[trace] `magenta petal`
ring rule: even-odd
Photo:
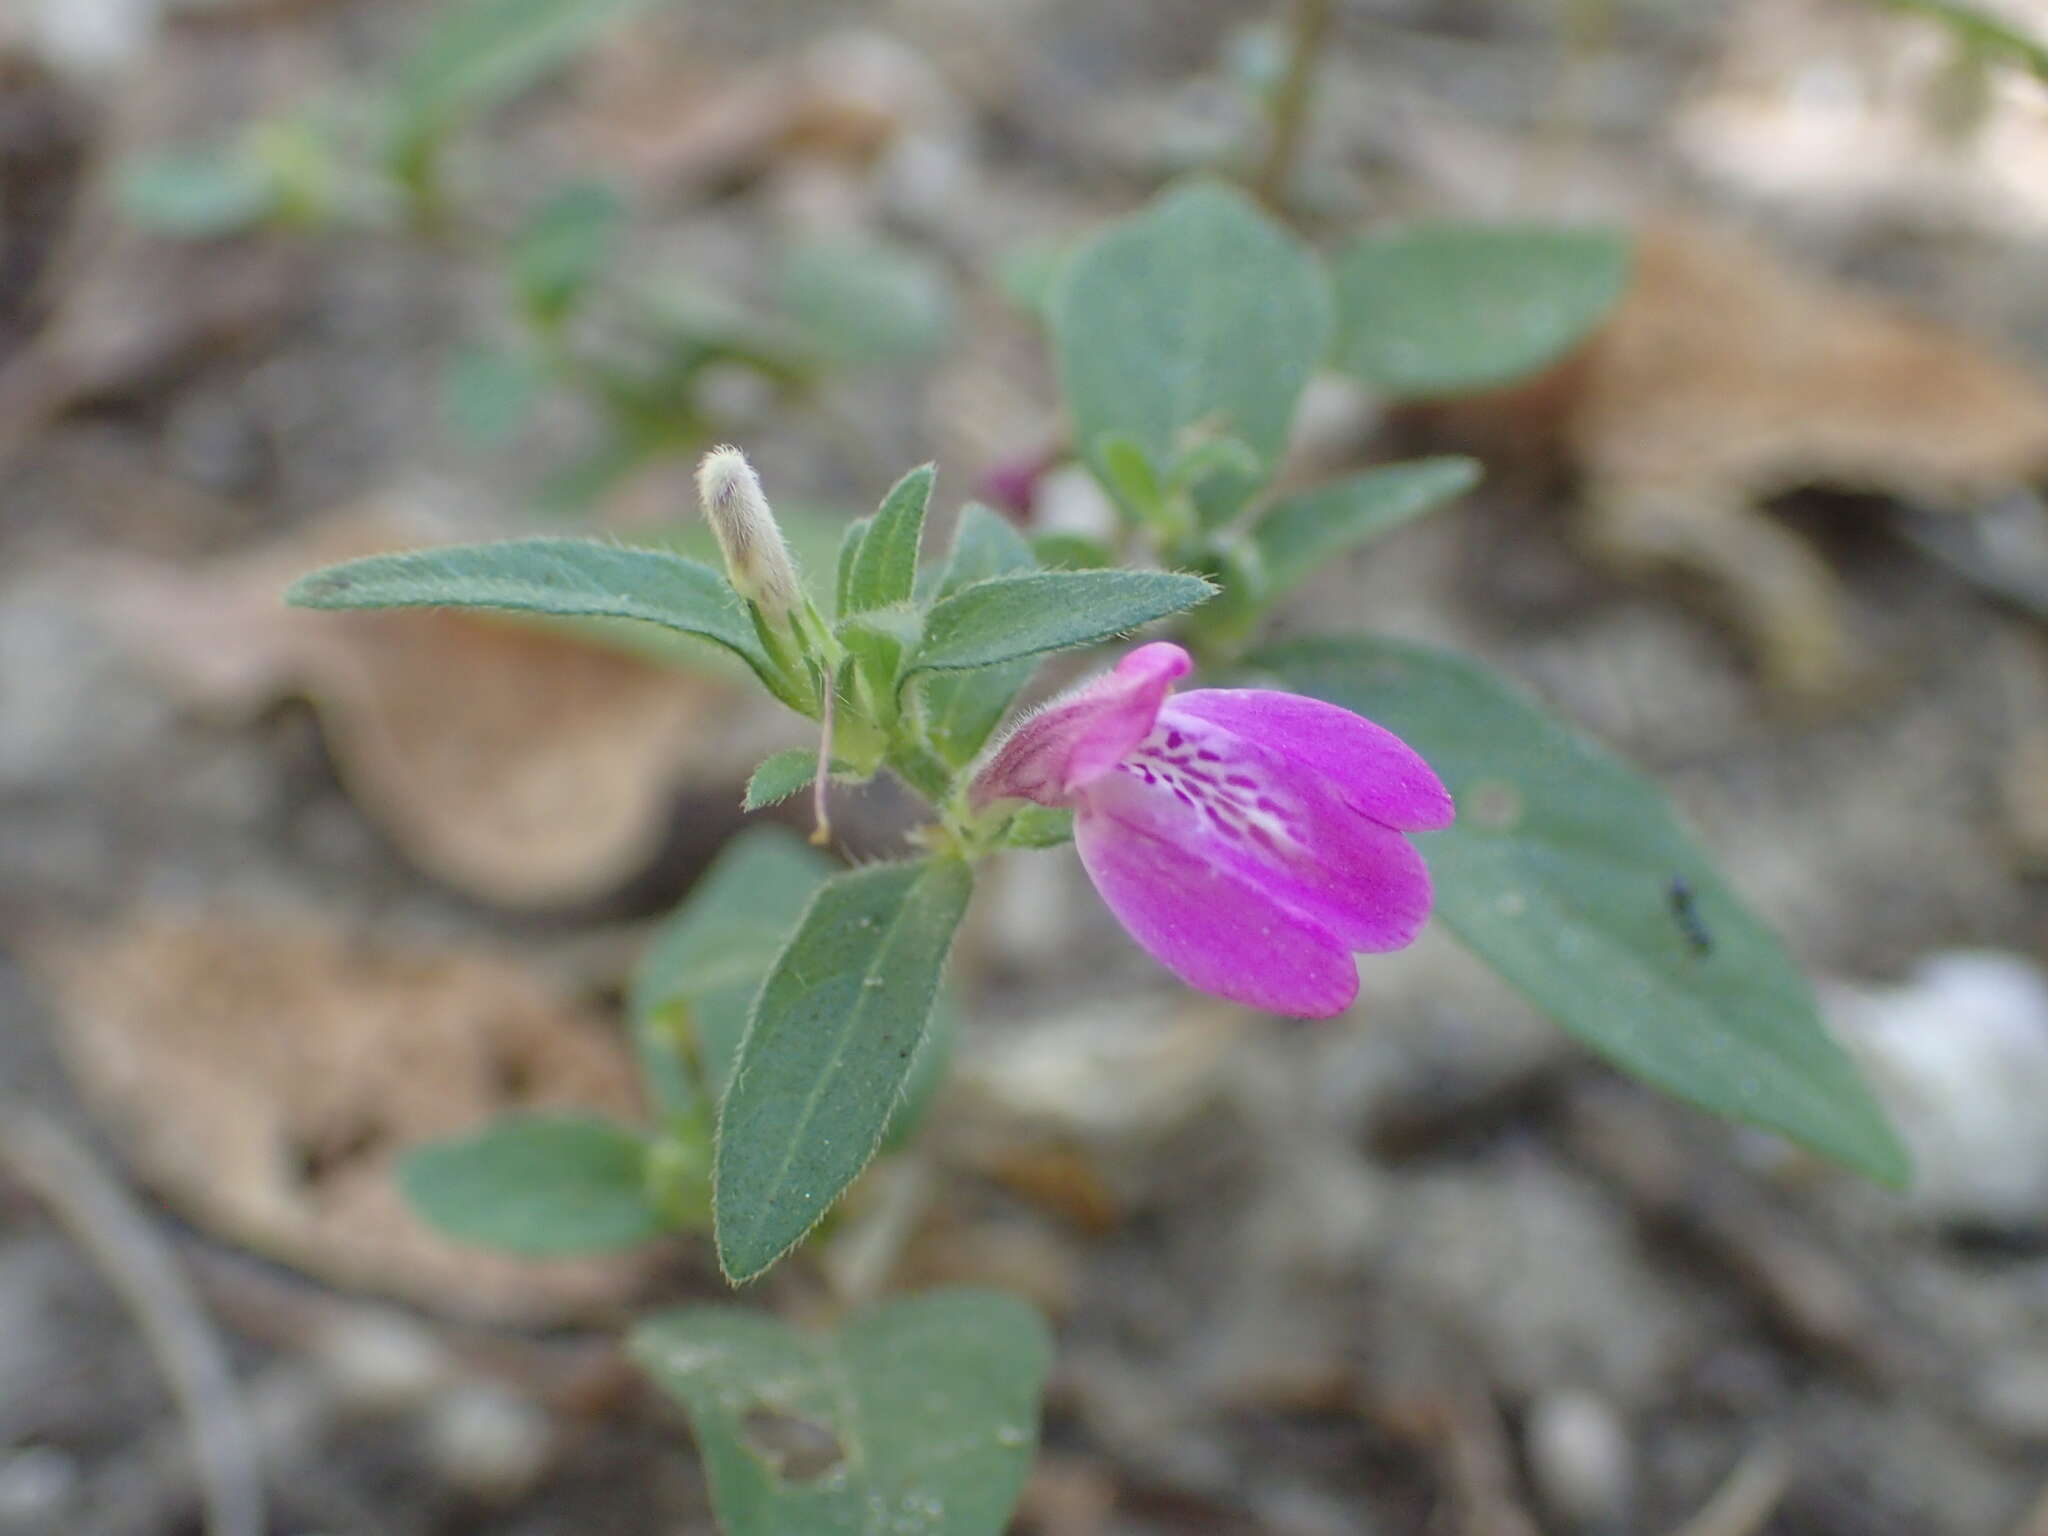
[[[1356,967],[1345,944],[1323,926],[1284,907],[1263,890],[1185,846],[1162,837],[1143,820],[1125,820],[1117,796],[1091,796],[1076,820],[1076,842],[1083,862],[1104,901],[1138,943],[1189,986],[1248,1006],[1303,1017],[1330,1017],[1351,1005],[1358,988]]]
[[[971,789],[971,802],[978,807],[1003,798],[1023,798],[1049,805],[1070,804],[1078,791],[1108,772],[1150,733],[1173,681],[1190,670],[1189,654],[1174,644],[1160,642],[1142,646],[1125,656],[1110,673],[1055,699],[1016,726],[977,773]]]
[[[1188,718],[1163,716],[1153,735],[1132,754],[1122,772],[1089,788],[1083,810],[1105,812],[1222,870],[1326,931],[1351,951],[1385,952],[1411,944],[1427,921],[1433,890],[1426,865],[1407,837],[1368,818],[1350,806],[1330,781],[1284,761],[1270,762],[1240,739]]]
[[[1455,815],[1452,799],[1435,773],[1416,752],[1392,732],[1352,712],[1326,702],[1289,693],[1261,689],[1203,690],[1175,695],[1167,709],[1168,716],[1185,715],[1217,727],[1276,756],[1313,770],[1336,785],[1355,808],[1385,826],[1405,830],[1436,830],[1450,825]]]

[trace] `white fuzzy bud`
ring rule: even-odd
[[[754,604],[771,623],[782,624],[799,603],[800,593],[792,559],[751,464],[739,449],[730,445],[713,448],[701,461],[696,477],[702,507],[720,546],[731,584],[742,596]]]

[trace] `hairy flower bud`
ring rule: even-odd
[[[731,583],[741,596],[754,604],[771,623],[782,625],[801,600],[792,559],[751,464],[739,449],[730,445],[713,448],[701,461],[696,477],[703,509],[720,546]]]

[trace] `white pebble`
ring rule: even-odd
[[[1580,1389],[1560,1389],[1543,1394],[1532,1405],[1527,1422],[1528,1457],[1532,1478],[1545,1508],[1563,1524],[1579,1529],[1617,1525],[1625,1519],[1633,1492],[1633,1454],[1626,1430],[1612,1406],[1604,1398]]]
[[[426,1441],[435,1464],[450,1484],[470,1494],[496,1500],[511,1499],[528,1490],[545,1471],[553,1451],[554,1431],[548,1416],[537,1404],[495,1384],[479,1383],[455,1388],[435,1403],[426,1420]]]

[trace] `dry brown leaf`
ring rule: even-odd
[[[38,236],[48,243],[34,298],[40,328],[0,366],[0,461],[24,447],[46,425],[86,402],[146,395],[181,373],[253,347],[273,333],[308,298],[314,255],[307,248],[274,238],[190,241],[149,234],[115,206],[113,179],[132,157],[225,137],[234,124],[306,102],[328,77],[318,41],[300,28],[198,29],[170,28],[149,42],[146,66],[125,68],[105,94],[88,184]]]
[[[528,1262],[452,1244],[429,1231],[405,1209],[393,1178],[395,1156],[423,1140],[464,1132],[511,1108],[581,1107],[628,1119],[638,1113],[630,1063],[620,1036],[529,967],[485,950],[359,941],[318,917],[248,919],[152,912],[103,930],[45,935],[30,958],[56,995],[57,1041],[75,1081],[145,1181],[206,1228],[342,1286],[372,1290],[479,1317],[538,1322],[622,1305],[645,1272],[645,1258]]]
[[[854,168],[870,166],[907,130],[957,116],[957,105],[943,82],[920,52],[880,32],[856,28],[824,34],[798,53],[750,66],[717,59],[715,50],[664,45],[644,32],[598,52],[590,69],[586,133],[592,147],[606,163],[621,165],[642,181],[685,196],[758,177],[785,158],[813,159]],[[695,77],[695,89],[677,89],[678,72]]]
[[[656,849],[681,782],[729,785],[737,817],[739,782],[768,746],[764,711],[719,676],[659,665],[549,628],[453,612],[309,613],[284,608],[279,596],[293,577],[336,559],[448,540],[450,532],[395,495],[336,516],[278,548],[195,572],[152,561],[101,562],[89,584],[102,611],[148,662],[166,672],[200,708],[241,718],[290,693],[314,700],[341,778],[357,802],[422,870],[485,900],[517,907],[566,905],[604,895],[644,866]]]
[[[1729,600],[1774,683],[1798,695],[1839,692],[1853,674],[1851,649],[1837,579],[1808,543],[1760,509],[1769,498],[1817,487],[1876,493],[1929,510],[1962,512],[2048,475],[2048,387],[1968,338],[1856,289],[1792,269],[1754,241],[1700,223],[1666,218],[1639,231],[1632,286],[1610,320],[1572,360],[1528,385],[1432,412],[1454,436],[1558,444],[1582,480],[1584,533],[1593,550],[1623,569],[1678,568],[1703,578]]]

